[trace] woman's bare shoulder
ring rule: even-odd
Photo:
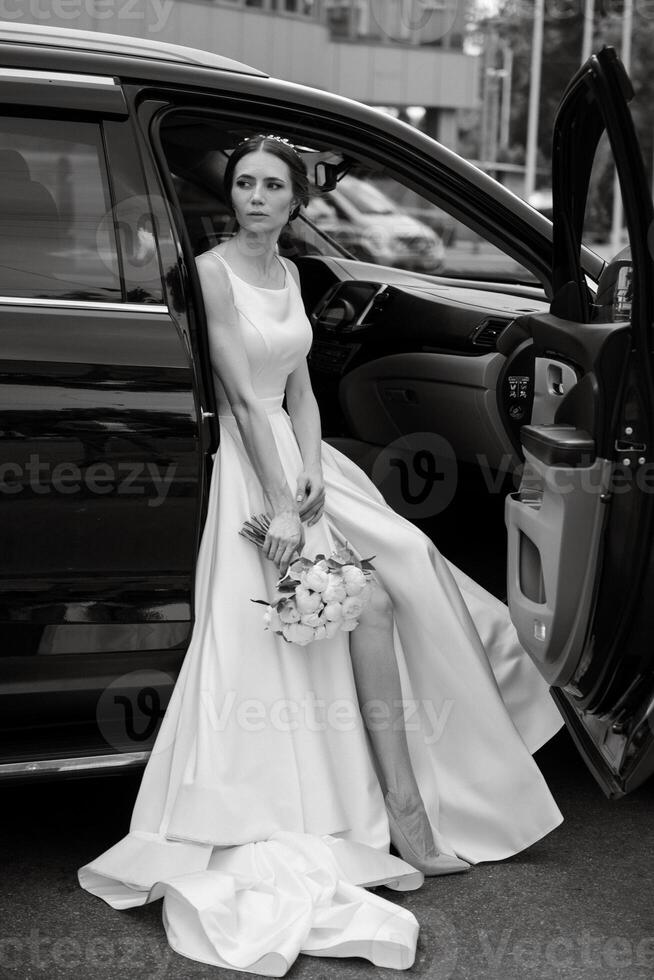
[[[217,270],[220,270],[226,280],[228,275],[224,260],[222,262],[215,249],[210,249],[202,253],[198,254],[195,258],[196,265]]]
[[[233,299],[232,287],[228,272],[224,264],[211,249],[196,256],[195,260],[202,288],[203,298],[206,302],[224,303],[228,299]]]

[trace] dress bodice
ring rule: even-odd
[[[312,328],[305,312],[300,290],[285,260],[279,257],[285,272],[285,283],[282,288],[274,289],[252,285],[238,276],[218,252],[210,251],[211,255],[228,269],[235,305],[239,317],[246,354],[249,363],[254,391],[266,406],[267,412],[281,408],[288,376],[307,355],[313,340]],[[211,363],[219,415],[224,417],[233,414],[218,372],[218,365]]]

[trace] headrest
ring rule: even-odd
[[[8,178],[16,180],[21,179],[27,181],[31,180],[30,172],[27,164],[23,156],[16,149],[0,149],[0,179],[4,179]]]

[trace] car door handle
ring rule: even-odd
[[[636,442],[625,439],[617,439],[615,442],[615,448],[618,454],[633,453],[643,453],[646,451],[647,447],[646,443],[640,442]]]
[[[381,391],[383,399],[388,402],[399,402],[409,404],[418,404],[418,398],[417,393],[414,389],[406,388],[386,388]]]
[[[595,442],[592,436],[584,430],[572,426],[552,424],[554,425],[526,425],[521,427],[520,436],[524,449],[547,465],[573,467],[588,466],[596,456]]]

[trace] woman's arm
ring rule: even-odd
[[[297,497],[300,507],[300,518],[312,525],[321,518],[324,507],[325,495],[321,456],[321,425],[319,409],[311,384],[307,364],[304,360],[288,377],[286,387],[286,404],[299,447],[303,462],[303,468],[297,478]]]
[[[297,498],[299,502],[301,520],[307,520],[311,526],[322,516],[325,496],[321,457],[321,425],[318,405],[311,386],[307,364],[305,360],[288,377],[286,387],[286,404],[303,460],[303,468],[297,479]]]
[[[288,377],[286,387],[286,398],[287,408],[301,453],[304,467],[308,469],[317,468],[321,470],[321,424],[318,404],[312,389],[307,363],[303,361]]]
[[[213,365],[225,390],[245,447],[272,511],[272,519],[262,552],[278,565],[284,575],[293,552],[302,548],[304,540],[298,505],[288,484],[276,447],[269,419],[252,387],[249,364],[244,346],[227,271],[209,256],[198,256],[196,263],[201,284]]]
[[[321,457],[321,425],[319,408],[312,388],[307,364],[305,359],[288,377],[286,385],[286,402],[288,411],[303,460],[303,469],[298,477],[297,488],[300,505],[300,517],[312,526],[322,515],[325,497]],[[299,288],[300,284],[298,269],[292,261],[285,259]]]

